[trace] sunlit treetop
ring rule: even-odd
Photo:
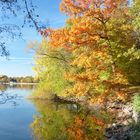
[[[104,18],[106,14],[106,18],[118,8],[121,8],[128,5],[128,0],[62,0],[60,7],[60,10],[66,13],[70,16],[79,16],[85,13],[88,14],[92,14],[96,15],[98,13],[102,14],[100,16],[104,15]]]

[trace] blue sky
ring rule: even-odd
[[[25,51],[28,43],[31,41],[36,40],[41,41],[41,37],[36,31],[34,28],[30,28],[27,26],[22,29],[23,39],[8,40],[7,38],[5,39],[9,41],[8,42],[7,45],[10,52],[10,56],[8,61],[5,57],[0,57],[0,75],[17,76],[23,76],[30,75],[34,75],[34,73],[32,70],[32,68],[34,64],[33,60],[34,52],[32,51],[28,52],[28,53]],[[59,5],[61,0],[41,0],[43,1],[37,0],[33,0],[38,7],[37,7],[36,11],[40,16],[40,20],[45,23],[49,22],[49,25],[54,28],[58,28],[65,25],[66,16],[59,11]],[[14,18],[6,20],[6,22],[10,23],[21,24],[23,21],[23,15],[19,15],[15,18]]]

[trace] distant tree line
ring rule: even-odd
[[[1,75],[3,76],[0,76],[0,83],[8,83],[12,82],[19,83],[38,83],[39,80],[31,76],[19,77],[9,77],[5,75]]]

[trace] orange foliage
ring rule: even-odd
[[[127,47],[132,46],[133,39],[130,32],[131,28],[129,24],[125,26],[121,25],[114,24],[113,21],[119,18],[127,17],[126,22],[129,17],[127,10],[127,0],[62,0],[60,9],[71,17],[67,21],[67,26],[56,30],[45,30],[41,33],[49,38],[49,44],[54,48],[62,48],[70,52],[73,56],[69,63],[72,67],[68,74],[65,74],[67,79],[72,82],[72,88],[65,90],[68,92],[77,96],[85,96],[89,94],[91,95],[91,100],[94,101],[98,97],[97,101],[102,102],[106,100],[105,98],[111,97],[113,92],[113,86],[118,84],[127,84],[127,80],[125,79],[124,74],[120,71],[118,67],[115,67],[115,57],[113,48],[112,44],[119,43],[120,46]],[[118,38],[118,32],[120,32],[120,36],[124,36],[124,31],[127,33],[125,37],[129,42],[118,41],[123,37]],[[115,92],[123,93],[118,88]],[[115,43],[115,37],[117,41]]]
[[[86,140],[87,139],[85,135],[84,128],[83,130],[84,126],[83,120],[78,117],[76,117],[73,124],[72,123],[72,127],[68,128],[67,132],[68,131],[69,134],[70,132],[70,136],[75,140]]]
[[[104,125],[105,127],[105,122],[104,121],[99,119],[95,117],[92,117],[92,118],[95,124],[96,123],[98,125],[103,127]]]
[[[88,118],[85,117],[85,119],[79,118],[81,117],[76,116],[73,123],[70,126],[67,130],[67,131],[73,140],[82,140],[99,139],[99,136],[94,133],[96,132],[93,132],[93,136],[88,135],[87,131],[86,133],[86,128],[90,129],[87,127],[95,127],[91,130],[96,131],[97,131],[97,127],[99,129],[102,134],[103,129],[104,131],[105,126],[105,122],[93,116],[94,117],[88,117],[90,118],[86,117]],[[89,123],[91,124],[88,124]]]

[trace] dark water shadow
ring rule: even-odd
[[[127,125],[119,125],[113,126],[107,129],[106,130],[106,135],[108,140],[140,140],[140,122],[137,123],[133,122]]]

